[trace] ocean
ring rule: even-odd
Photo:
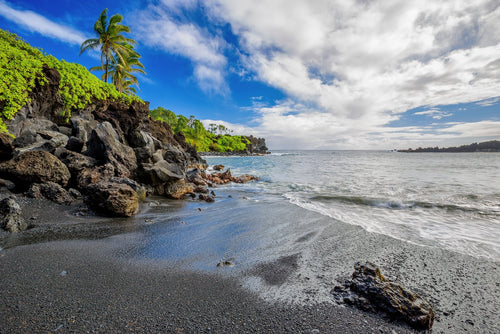
[[[285,200],[301,208],[318,213],[344,223],[360,226],[367,231],[385,235],[413,244],[440,248],[476,257],[482,257],[495,261],[500,260],[500,153],[401,153],[384,151],[278,151],[266,156],[236,157],[205,157],[210,165],[222,164],[230,168],[233,175],[252,174],[261,177],[259,182],[227,186],[225,190],[237,191],[242,196],[256,200],[278,201]]]

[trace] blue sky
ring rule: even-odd
[[[386,149],[425,146],[450,146],[500,138],[500,3],[496,0],[459,1],[351,0],[212,0],[102,1],[42,0],[0,0],[0,27],[20,35],[23,39],[60,59],[80,63],[89,68],[99,64],[98,53],[78,54],[82,40],[94,37],[92,27],[101,11],[109,7],[109,14],[122,13],[124,24],[131,27],[130,37],[136,40],[148,75],[140,77],[140,98],[151,102],[151,108],[162,106],[180,114],[193,115],[207,123],[222,123],[238,133],[265,137],[270,149]]]

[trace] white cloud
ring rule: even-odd
[[[452,113],[443,111],[438,108],[431,108],[431,109],[418,112],[415,112],[414,115],[426,115],[438,120],[441,119],[445,117],[449,117],[453,115]]]
[[[477,105],[483,106],[484,107],[491,106],[495,104],[499,101],[500,101],[500,97],[496,97],[496,98],[487,99],[482,101],[477,102]]]
[[[185,22],[181,19],[177,18],[183,9],[188,9],[195,5],[196,1],[164,1],[160,4],[150,6],[145,10],[138,14],[134,29],[140,37],[142,42],[150,46],[156,47],[166,52],[184,57],[190,60],[194,67],[193,74],[201,89],[209,93],[226,93],[228,89],[225,80],[225,75],[227,60],[223,52],[225,45],[224,40],[192,22]]]
[[[75,45],[81,45],[82,42],[87,39],[83,33],[68,26],[54,22],[38,14],[28,10],[20,10],[16,9],[6,1],[0,0],[0,15],[6,19],[12,21],[26,29],[32,32],[35,32],[48,37],[60,40],[60,41]]]
[[[462,1],[444,1],[424,0],[420,1],[292,0],[266,0],[244,1],[218,0],[209,3],[211,14],[231,23],[234,33],[239,37],[245,56],[243,60],[246,67],[254,72],[258,79],[286,93],[287,101],[259,108],[260,132],[273,139],[272,147],[286,147],[316,146],[338,148],[348,143],[361,148],[364,138],[365,146],[382,145],[396,143],[395,133],[386,124],[399,118],[402,113],[417,107],[468,103],[497,97],[500,90],[500,34],[500,3],[494,0]],[[450,116],[449,112],[440,111],[427,114],[435,120]],[[433,138],[440,140],[438,135],[422,128],[421,139]],[[480,122],[474,126],[487,126]],[[411,141],[416,140],[412,131]]]

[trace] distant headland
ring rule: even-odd
[[[496,140],[492,140],[494,141],[490,141],[479,143],[475,143],[468,145],[464,145],[456,147],[450,147],[444,148],[434,147],[420,148],[414,149],[410,148],[406,150],[397,150],[397,152],[415,153],[424,152],[453,152],[457,153],[466,152],[500,152],[500,141]]]

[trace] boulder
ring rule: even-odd
[[[44,139],[50,141],[54,147],[56,147],[65,146],[68,141],[68,136],[65,135],[57,131],[47,130],[41,130],[37,131],[38,136],[39,135]]]
[[[134,215],[138,209],[138,198],[137,194],[128,184],[104,181],[104,182],[95,183],[88,186],[87,191],[90,195],[86,197],[86,203],[95,211],[114,216],[128,217]]]
[[[74,151],[69,150],[65,148],[58,148],[54,153],[55,156],[65,164],[72,175],[77,175],[85,169],[94,167],[97,163],[97,160],[93,158]]]
[[[37,134],[36,130],[28,127],[28,128],[24,130],[17,136],[13,142],[14,147],[19,148],[21,148],[29,146],[34,144],[39,141],[43,141],[43,138]]]
[[[258,180],[259,178],[252,175],[246,174],[242,175],[236,177],[233,177],[232,181],[236,183],[245,183],[251,181]]]
[[[107,164],[90,168],[86,168],[79,172],[77,176],[77,184],[79,188],[83,190],[83,189],[87,188],[90,184],[94,184],[103,181],[108,180],[115,175],[115,171],[114,167],[110,164]]]
[[[133,147],[138,161],[145,162],[149,162],[152,158],[156,151],[155,141],[152,136],[148,133],[141,130],[136,130],[130,137],[130,141],[129,143],[131,147]]]
[[[52,182],[46,182],[48,183],[36,184],[32,184],[26,193],[26,196],[39,199],[44,198],[52,201],[56,203],[61,204],[70,205],[75,201],[75,197],[69,192],[63,188],[59,184]]]
[[[212,168],[216,171],[220,171],[224,170],[225,166],[221,164],[217,165],[216,165]]]
[[[78,152],[76,153],[81,153],[84,147],[85,143],[82,139],[74,136],[71,136],[68,140],[66,145],[65,148],[71,151]]]
[[[58,132],[59,132],[65,135],[69,138],[72,136],[73,136],[73,130],[71,126],[71,124],[67,124],[63,125],[59,125],[58,128]]]
[[[15,232],[22,231],[27,229],[28,225],[24,219],[21,214],[21,209],[13,196],[4,199],[0,201],[0,227],[7,231],[11,232]]]
[[[71,117],[70,121],[73,129],[73,135],[77,138],[81,140],[85,143],[87,142],[93,129],[98,125],[98,122],[93,119],[86,119],[82,117],[81,117],[73,116],[75,117]]]
[[[399,284],[387,280],[381,273],[380,269],[370,262],[363,264],[359,262],[354,265],[355,270],[352,276],[352,280],[343,287],[335,287],[331,292],[339,299],[346,303],[354,305],[364,310],[368,310],[378,312],[382,312],[394,319],[405,321],[413,327],[419,329],[431,329],[434,319],[434,313],[430,304],[418,296],[417,294],[410,291]]]
[[[171,163],[163,160],[154,164],[150,163],[143,163],[141,173],[141,179],[144,183],[153,185],[153,186],[182,179],[184,176],[182,168],[179,164]]]
[[[188,153],[182,147],[177,145],[167,144],[165,148],[163,156],[164,160],[169,161],[167,162],[178,164],[182,166],[185,168],[187,167],[190,161],[190,157]]]
[[[91,156],[106,163],[111,163],[115,169],[116,176],[123,177],[129,177],[134,172],[137,167],[137,160],[134,150],[130,147],[121,142],[119,137],[112,125],[108,122],[103,122],[95,127],[92,131],[90,138],[88,142],[87,155]]]
[[[15,188],[15,184],[11,181],[10,180],[0,179],[0,188],[3,187],[7,188],[9,190],[13,190]]]
[[[61,162],[58,158],[50,153],[43,151],[30,151],[4,163],[0,164],[0,176],[13,181],[18,186],[27,187],[32,183],[43,183],[51,181],[59,184],[65,186],[68,182],[71,176],[69,171],[65,164]]]
[[[203,186],[196,186],[193,191],[196,193],[199,193],[208,194],[209,192],[208,188],[207,188]]]
[[[180,199],[184,198],[185,195],[189,194],[193,194],[193,189],[194,191],[192,184],[183,179],[177,181],[169,183],[164,185],[164,194],[168,197],[175,199]]]
[[[51,121],[47,119],[43,118],[27,118],[26,112],[25,112],[21,111],[17,113],[13,121],[9,122],[8,126],[9,132],[15,136],[14,145],[16,147],[23,147],[32,144],[41,138],[40,136],[37,140],[37,132],[46,130],[53,131],[57,131],[58,129],[57,125]]]
[[[209,202],[213,202],[215,201],[214,197],[208,194],[199,194],[198,199],[204,201]]]
[[[163,157],[163,151],[161,150],[156,150],[154,154],[152,155],[151,159],[153,163],[156,163],[160,161],[164,160]]]
[[[13,151],[14,149],[13,142],[14,140],[9,134],[5,133],[0,133],[0,161],[8,160],[12,158]]]

